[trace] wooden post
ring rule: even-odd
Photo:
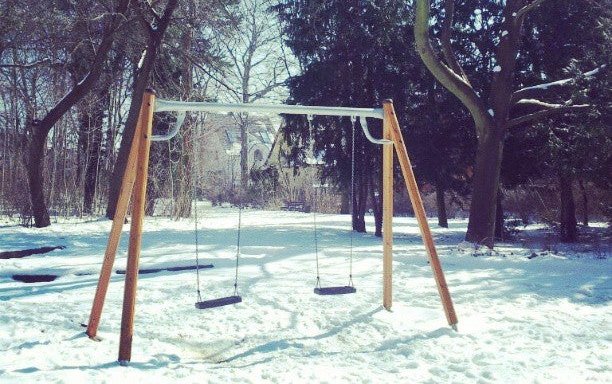
[[[151,90],[147,90],[144,94],[140,117],[137,125],[135,135],[140,135],[140,142],[137,161],[137,169],[133,195],[133,208],[126,271],[119,353],[118,361],[125,366],[131,359],[131,351],[134,323],[134,318],[138,272],[142,235],[142,229],[144,214],[149,157],[150,141],[155,99],[155,93]]]
[[[393,145],[383,145],[383,240],[383,307],[390,311],[392,304],[392,256],[393,234],[392,229],[393,207]],[[392,139],[391,130],[391,122],[385,114],[383,121],[383,139]]]
[[[384,117],[384,121],[390,124],[391,132],[391,136],[394,143],[399,162],[415,215],[417,219],[420,230],[437,286],[438,290],[446,316],[448,322],[455,330],[458,322],[451,298],[437,253],[426,217],[424,208],[404,141],[394,109],[392,101],[388,100],[383,103]]]
[[[107,291],[123,226],[127,212],[136,174],[136,162],[141,141],[140,138],[141,135],[135,134],[133,139],[128,158],[125,173],[124,173],[111,229],[109,236],[98,282],[87,327],[86,334],[93,339],[97,339],[97,332],[101,317]]]

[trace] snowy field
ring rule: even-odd
[[[414,218],[395,218],[394,305],[390,313],[382,308],[382,248],[380,239],[370,234],[355,234],[353,254],[356,294],[326,297],[314,295],[315,265],[311,214],[247,210],[243,214],[240,292],[244,301],[238,305],[206,310],[196,310],[196,271],[164,272],[142,275],[139,281],[132,360],[128,367],[118,366],[117,358],[124,276],[113,274],[99,332],[102,342],[89,341],[80,324],[87,321],[111,222],[102,219],[76,224],[60,223],[44,229],[25,229],[0,218],[0,251],[62,245],[67,248],[19,259],[0,260],[0,383],[468,383],[612,383],[611,362],[612,320],[612,292],[609,229],[600,227],[594,244],[570,247],[558,245],[546,229],[535,226],[522,230],[515,243],[502,244],[493,252],[476,250],[461,241],[466,229],[466,221],[451,221],[449,230],[432,226],[459,320],[459,333],[448,328]],[[232,294],[237,216],[235,208],[201,208],[200,256],[215,268],[201,271],[202,292],[206,299]],[[193,221],[146,218],[141,268],[194,265]],[[346,285],[348,278],[349,216],[318,215],[322,283],[330,285]],[[12,274],[59,274],[53,282],[26,284],[12,280]],[[127,237],[124,231],[115,268],[125,268]]]

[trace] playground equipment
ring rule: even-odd
[[[347,285],[343,286],[322,287],[320,278],[319,259],[319,252],[317,227],[316,212],[317,212],[316,205],[317,202],[316,189],[315,187],[315,196],[313,200],[314,204],[313,215],[313,222],[314,238],[316,265],[316,285],[314,289],[314,293],[320,295],[339,295],[356,293],[356,288],[354,287],[352,271],[353,257],[353,230],[351,230],[350,235],[349,271],[349,280]],[[357,118],[351,115],[351,185],[350,200],[353,201],[354,194],[355,172],[355,127]],[[308,115],[307,118],[309,128],[312,133],[312,115]],[[351,204],[351,218],[353,213],[353,204]],[[384,144],[384,142],[380,142],[379,144]]]
[[[135,304],[148,168],[150,144],[152,140],[168,140],[176,134],[186,111],[268,113],[307,115],[346,116],[360,119],[363,132],[371,142],[383,145],[383,307],[389,310],[392,305],[392,250],[393,238],[392,229],[393,207],[393,154],[395,150],[427,253],[446,317],[449,325],[455,329],[458,321],[425,214],[423,205],[393,105],[392,100],[385,100],[381,108],[356,108],[286,105],[240,104],[222,104],[202,102],[188,102],[157,100],[153,91],[147,90],[144,94],[140,113],[121,186],[116,210],[86,331],[89,337],[95,340],[122,228],[126,216],[130,195],[133,195],[133,207],[126,272],[119,353],[118,361],[123,364],[130,362],[134,322]],[[171,132],[163,136],[152,136],[153,112],[172,111],[179,113],[178,122]],[[371,136],[367,126],[366,118],[383,119],[383,140],[377,140]]]

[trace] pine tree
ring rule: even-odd
[[[302,74],[291,79],[289,86],[291,103],[314,105],[369,107],[379,106],[384,99],[392,98],[396,105],[406,105],[408,90],[408,75],[416,71],[410,29],[410,11],[402,1],[391,0],[374,2],[357,0],[316,2],[294,0],[281,2],[276,8],[282,20],[287,42],[302,67]],[[314,117],[312,133],[304,118],[289,120],[286,133],[289,142],[295,145],[294,156],[300,157],[299,146],[306,148],[310,140],[314,140],[314,150],[323,157],[325,163],[322,178],[333,180],[345,194],[351,190],[351,123],[349,119]],[[361,133],[358,125],[355,134],[355,181],[353,201],[353,230],[365,231],[366,200],[370,198],[376,219],[376,234],[380,236],[382,227],[381,202],[377,193],[380,187],[381,149],[369,143]],[[381,132],[381,123],[373,121],[369,123],[372,133]]]

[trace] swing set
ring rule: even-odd
[[[393,207],[393,158],[394,148],[428,256],[448,324],[456,331],[458,321],[426,217],[424,208],[393,105],[392,100],[385,100],[381,108],[353,108],[291,105],[237,104],[225,104],[202,102],[186,102],[157,99],[153,90],[147,90],[144,94],[138,121],[130,149],[125,172],[123,176],[116,209],[87,326],[86,334],[92,339],[97,340],[97,332],[124,221],[126,217],[131,195],[132,201],[132,211],[122,313],[118,362],[126,366],[131,357],[137,284],[141,244],[150,147],[151,141],[167,141],[177,134],[187,111],[218,113],[237,112],[306,115],[310,129],[313,115],[327,116],[350,117],[353,125],[351,178],[354,185],[354,147],[355,125],[358,118],[364,134],[370,142],[383,146],[383,301],[383,308],[390,310],[392,303],[392,250],[393,238],[392,229]],[[202,301],[200,289],[197,217],[197,208],[195,214],[197,294],[199,298],[194,307],[204,309],[242,302],[242,298],[238,294],[238,267],[240,252],[240,237],[242,209],[240,205],[238,216],[238,231],[236,253],[236,267],[233,296]],[[321,295],[334,295],[356,293],[352,280],[352,230],[349,282],[346,286],[322,287],[320,282],[316,219],[317,214],[313,212],[317,274],[315,293]],[[177,122],[173,129],[165,135],[152,135],[153,112],[178,112]],[[366,118],[382,119],[383,123],[383,139],[376,139],[370,135]]]

